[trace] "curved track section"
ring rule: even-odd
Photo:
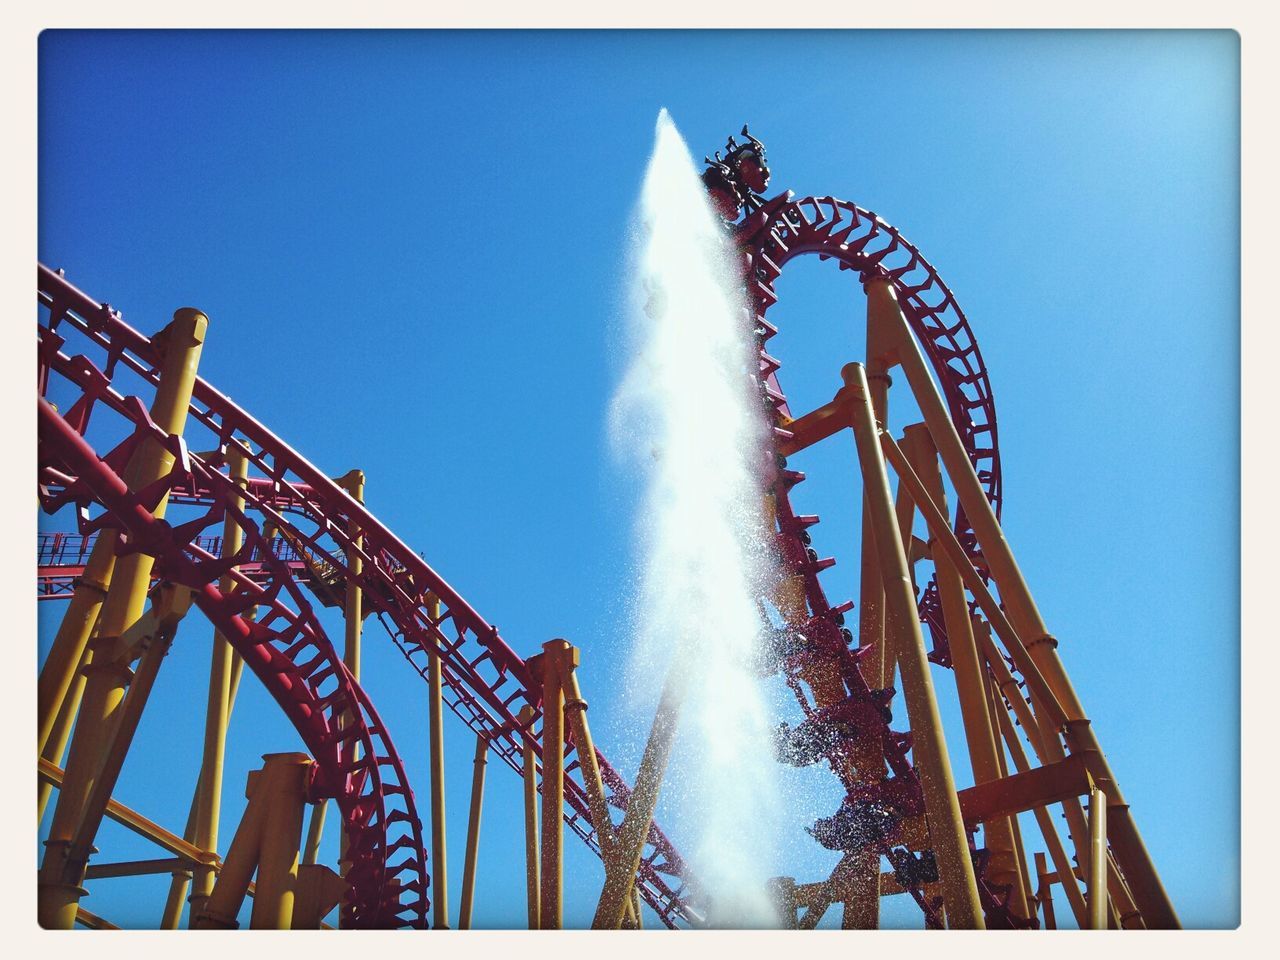
[[[426,864],[419,823],[402,764],[371,705],[329,642],[301,591],[283,563],[270,560],[267,585],[233,573],[237,589],[225,594],[214,584],[237,560],[217,558],[185,539],[183,527],[175,528],[153,515],[154,501],[165,493],[164,485],[131,494],[113,464],[148,436],[176,450],[174,472],[205,472],[211,479],[220,475],[185,457],[181,443],[146,421],[109,457],[100,459],[76,429],[42,398],[39,405],[41,461],[76,479],[59,492],[44,491],[41,504],[51,513],[70,503],[86,508],[92,502],[106,509],[93,526],[117,532],[117,554],[142,551],[157,557],[158,576],[194,589],[194,602],[238,652],[291,720],[319,768],[311,789],[312,798],[336,798],[348,838],[350,893],[343,910],[347,925],[354,927],[424,926],[428,906]],[[207,515],[214,523],[237,494],[235,484],[226,477],[225,501],[213,505]],[[246,523],[247,543],[260,538],[241,513],[236,519]],[[393,865],[390,859],[403,850],[408,856]],[[244,616],[250,606],[259,609],[256,619]]]
[[[953,420],[998,518],[1002,504],[1002,485],[995,406],[989,376],[968,321],[953,294],[932,265],[898,231],[875,214],[852,203],[829,196],[794,199],[789,192],[775,198],[737,227],[737,240],[751,258],[750,291],[754,299],[761,338],[767,341],[776,331],[764,317],[778,298],[772,287],[787,262],[804,253],[837,260],[840,268],[888,277],[894,283],[903,311],[934,367]],[[960,541],[971,551],[976,550],[976,537],[960,511],[955,525]],[[769,364],[772,374],[778,363]]]
[[[777,375],[782,364],[768,353],[767,341],[778,332],[765,315],[779,299],[773,287],[787,262],[804,253],[838,261],[839,268],[890,278],[911,327],[930,358],[951,414],[990,501],[999,512],[1001,483],[994,400],[978,344],[953,294],[920,252],[877,215],[834,197],[807,197],[796,200],[789,191],[769,201],[732,228],[745,260],[746,282],[759,351],[758,379],[763,403],[778,436],[789,437],[784,426],[793,417]],[[852,830],[859,844],[888,858],[900,882],[923,910],[928,927],[941,926],[940,900],[926,896],[920,872],[901,831],[903,821],[924,813],[919,781],[909,758],[911,735],[890,730],[892,690],[873,690],[861,674],[853,633],[844,627],[844,614],[854,607],[851,601],[832,607],[817,575],[836,561],[818,558],[809,530],[820,518],[794,512],[790,491],[806,478],[779,457],[773,486],[778,520],[778,553],[791,574],[802,581],[809,612],[807,623],[791,624],[785,652],[779,664],[807,719],[841,718],[857,731],[825,751],[825,757],[847,792],[840,816],[829,818],[826,831]],[[974,850],[981,899],[989,927],[1026,925],[1007,910],[1008,891],[994,889],[982,878],[985,852]],[[936,592],[931,583],[920,595],[920,614],[935,642],[931,658],[945,664],[949,660]],[[843,685],[841,695],[806,693],[802,684],[817,661],[829,664]],[[881,755],[890,775],[879,783],[848,765],[850,756],[868,755]],[[962,512],[957,512],[956,532],[968,551],[976,553],[976,540]],[[820,820],[814,836],[824,833]]]
[[[371,864],[349,906],[351,919],[362,925],[425,925],[427,881],[420,826],[402,768],[370,704],[337,658],[296,579],[297,568],[276,556],[255,517],[322,566],[333,583],[353,580],[363,591],[365,609],[377,615],[408,660],[424,677],[430,656],[439,656],[450,708],[514,770],[523,774],[523,743],[541,744],[540,687],[523,661],[438,573],[328,477],[201,378],[195,381],[187,434],[202,428],[214,438],[215,453],[198,456],[175,438],[165,438],[181,456],[166,483],[175,503],[207,508],[204,515],[175,527],[149,513],[160,492],[119,493],[115,485],[133,443],[156,432],[141,400],[114,387],[117,380],[156,384],[156,351],[149,339],[126,325],[108,305],[98,303],[41,264],[38,276],[39,299],[49,318],[40,328],[39,383],[44,397],[54,373],[77,394],[63,416],[44,411],[39,479],[43,506],[50,513],[73,501],[81,508],[81,535],[105,523],[124,526],[126,548],[156,553],[166,575],[201,589],[201,607],[241,650],[303,735],[350,824],[369,833],[361,842]],[[656,823],[651,826],[636,882],[641,895],[667,926],[700,919],[684,898],[684,862]],[[234,495],[246,499],[236,521],[246,530],[245,547],[235,559],[219,560],[198,545],[200,536],[223,517]],[[576,757],[566,758],[565,821],[598,855],[599,847]],[[124,419],[131,436],[100,460],[84,440],[96,409]],[[248,446],[252,479],[247,489],[232,487],[220,452],[233,441]],[[624,780],[596,750],[610,808],[625,812],[630,791]],[[223,598],[209,585],[238,560],[257,567],[237,576],[238,590]],[[69,355],[61,349],[73,335],[97,356]],[[523,729],[515,716],[524,702],[536,709],[533,720]],[[255,602],[269,613],[255,624],[240,616]],[[85,519],[90,502],[104,505],[109,513],[91,524]],[[361,721],[340,731],[335,721],[345,710]],[[353,555],[362,559],[357,573],[347,561]],[[319,689],[332,678],[336,689]]]

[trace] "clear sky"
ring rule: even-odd
[[[583,648],[582,680],[600,745],[631,776],[643,731],[620,709],[636,488],[609,450],[605,413],[622,367],[620,320],[628,230],[659,107],[667,107],[694,151],[710,153],[747,120],[768,146],[775,190],[847,197],[897,225],[935,264],[967,312],[992,375],[1004,468],[1006,530],[1185,925],[1223,927],[1238,923],[1239,815],[1238,415],[1239,41],[1233,32],[179,32],[42,33],[40,41],[40,259],[151,334],[181,305],[198,305],[212,320],[200,372],[325,471],[365,470],[369,507],[430,562],[525,656],[556,635]],[[116,797],[180,833],[198,766],[210,629],[193,616],[169,656]],[[829,400],[844,362],[862,357],[862,294],[848,273],[801,261],[783,275],[774,349],[795,411]],[[524,924],[519,781],[507,768],[490,764],[475,925]],[[856,481],[851,441],[813,454],[796,506],[823,516],[815,545],[841,560],[823,579],[832,598],[857,597]],[[426,816],[425,688],[371,620],[365,647],[365,682],[403,755]],[[223,825],[224,848],[242,808],[243,775],[261,755],[299,744],[255,681],[247,677],[232,725]],[[99,881],[85,906],[127,927],[157,924],[166,879]],[[473,743],[459,721],[448,724],[451,902],[458,902]],[[816,881],[834,862],[802,830],[840,800],[828,773],[810,810],[797,808],[776,872]],[[603,875],[598,863],[572,835],[566,839],[566,924],[588,924]],[[98,843],[109,860],[158,855],[110,824]],[[886,922],[917,926],[919,912],[887,900]],[[41,605],[42,656],[62,607]],[[911,418],[901,404],[890,412],[895,431]],[[943,703],[958,751],[956,712]]]

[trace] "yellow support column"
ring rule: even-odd
[[[464,869],[459,917],[459,930],[471,929],[471,923],[478,855],[478,849],[488,748],[488,741],[483,733],[478,733],[475,754],[466,846],[464,858]]]
[[[862,661],[862,669],[873,689],[888,686],[886,674],[890,669],[885,653],[884,590],[872,528],[869,503],[865,490],[863,494],[859,646],[873,646],[873,652]],[[887,410],[888,390],[892,383],[888,371],[895,362],[892,337],[892,319],[884,316],[881,301],[868,296],[866,331],[866,376],[871,404],[876,420],[887,429],[889,423]]]
[[[428,665],[430,769],[432,850],[432,883],[434,922],[435,929],[448,929],[449,923],[445,792],[442,671],[439,656],[431,656]],[[440,602],[433,595],[427,598],[428,614],[432,620],[438,622],[440,618]]]
[[[76,579],[72,596],[39,675],[38,688],[38,750],[42,756],[54,733],[55,724],[76,679],[114,571],[115,559],[113,531],[103,531],[96,539],[82,575]],[[64,739],[74,718],[74,708],[64,728]],[[61,758],[59,749],[58,755],[45,757],[56,764]]]
[[[191,593],[187,589],[164,584],[154,594],[151,609],[130,628],[121,639],[122,646],[134,652],[124,656],[126,660],[138,655],[139,662],[128,691],[117,712],[115,728],[106,734],[103,746],[104,753],[75,831],[68,845],[63,875],[82,875],[93,847],[93,840],[110,805],[113,791],[162,661],[168,650],[178,624],[191,605]]]
[[[77,829],[103,757],[105,736],[115,727],[117,712],[131,677],[128,664],[121,661],[120,637],[142,616],[155,557],[136,552],[118,559],[98,617],[97,634],[91,645],[93,663],[88,668],[81,720],[76,724],[63,783],[55,809],[40,873],[38,897],[38,920],[45,929],[72,929],[80,896],[83,865],[72,861],[69,843]],[[151,411],[152,421],[168,434],[182,435],[208,322],[204,314],[189,307],[177,310],[171,323],[151,340],[160,355],[161,372]],[[138,490],[170,473],[175,458],[152,437],[146,437],[131,457],[123,477],[130,490]],[[154,516],[163,517],[167,504],[167,495],[154,507]]]
[[[862,364],[848,364],[841,372],[849,391],[850,416],[871,511],[890,620],[899,632],[896,647],[913,738],[913,752],[921,780],[948,920],[952,928],[984,928],[984,924],[973,868],[931,679],[901,534],[897,527],[888,479]]]
[[[123,659],[138,656],[138,665],[126,695],[117,711],[115,727],[104,737],[104,755],[84,805],[80,819],[69,846],[70,856],[79,864],[86,863],[97,831],[109,805],[114,788],[164,657],[167,653],[178,625],[191,605],[191,590],[165,583],[159,586],[153,596],[151,610],[137,621],[120,640],[133,652]]]
[[[344,600],[345,633],[344,662],[358,681],[360,673],[362,622],[362,592],[357,578],[362,574],[362,558],[360,551],[364,542],[358,526],[353,523],[349,531],[354,541],[353,547],[347,551],[346,561],[351,574],[346,581]],[[354,469],[334,482],[345,491],[359,504],[364,504],[365,473],[358,469]]]
[[[192,870],[174,871],[159,929],[179,929],[182,911],[193,877]],[[205,770],[202,763],[190,806],[183,839],[193,844]],[[228,720],[233,709],[243,668],[243,660],[232,648],[228,704]],[[257,615],[256,605],[243,613],[243,620],[253,620]],[[194,925],[196,914],[193,910],[189,916],[189,924]],[[264,524],[264,536],[270,525]]]
[[[1005,751],[996,720],[997,711],[1003,709],[1003,703],[990,671],[986,667],[986,657],[980,654],[980,661],[987,698],[987,704],[993,732],[996,737],[995,745],[999,778],[1004,779],[1010,775]],[[1022,882],[1023,902],[1027,905],[1029,917],[1035,913],[1036,894],[1032,876],[1029,870],[1018,815],[1008,817],[1019,874]],[[970,619],[971,631],[969,635],[974,636],[972,619]]]
[[[48,737],[40,751],[41,758],[59,767],[63,766],[63,758],[82,699],[85,683],[85,670],[90,662],[90,653],[86,650],[80,666],[64,696]],[[53,786],[41,778],[38,785],[38,822],[42,821]]]
[[[302,865],[316,865],[319,855],[319,848],[323,835],[327,802],[321,802],[312,805],[312,809],[309,818],[307,835],[303,845]]]
[[[569,670],[563,679],[565,702],[564,709],[576,749],[588,800],[592,823],[596,832],[607,874],[616,857],[616,835],[609,813],[607,800],[587,717],[587,703],[582,696],[575,667],[580,663],[580,652],[575,648],[567,659],[575,668]],[[638,900],[638,892],[633,885],[623,921],[624,928],[638,928],[642,924]]]
[[[232,647],[224,636],[216,629],[213,636],[201,773],[198,788],[193,843],[202,850],[217,851],[225,746],[231,706]],[[200,865],[194,869],[190,912],[193,917],[202,909],[214,885],[215,873],[211,865]],[[230,478],[241,488],[247,487],[248,466],[247,451],[237,440],[226,446],[226,461]],[[229,510],[224,520],[221,556],[225,558],[235,555],[243,547],[244,533]],[[233,568],[220,579],[219,589],[225,596],[234,590]],[[237,497],[232,501],[236,510],[244,510],[244,497]]]
[[[1073,752],[1084,756],[1096,781],[1105,787],[1110,807],[1110,844],[1149,928],[1176,928],[1180,926],[1175,910],[1162,883],[1080,701],[1057,654],[1057,641],[1049,632],[960,439],[902,312],[891,284],[883,280],[867,284],[868,296],[875,296],[885,303],[885,315],[893,318],[897,355],[970,523],[1012,623],[1067,717],[1066,734]],[[1062,752],[1051,715],[1041,722],[1046,726],[1044,744],[1051,759],[1059,759]],[[1082,837],[1076,837],[1077,850],[1087,856],[1087,846]]]
[[[348,532],[353,540],[353,546],[347,550],[346,557],[349,574],[346,580],[343,606],[345,629],[343,661],[358,683],[360,677],[362,628],[363,621],[362,594],[358,579],[362,571],[362,558],[359,551],[364,541],[358,527],[353,523]],[[353,469],[334,481],[358,503],[364,504],[365,473],[358,469]],[[309,836],[307,846],[318,845],[324,827],[326,803],[313,812],[310,830],[314,837]],[[347,859],[347,838],[345,830],[340,830],[340,874],[345,878],[350,865]],[[353,749],[360,750],[358,744]],[[344,718],[339,718],[340,725]]]
[[[1057,929],[1052,897],[1052,882],[1050,878],[1044,853],[1037,851],[1035,856],[1038,878],[1038,888],[1037,899],[1043,912],[1043,924],[1045,929]]]
[[[564,772],[564,694],[561,677],[572,665],[568,663],[577,651],[562,638],[543,643],[543,654],[533,659],[541,670],[543,679],[542,788],[541,889],[539,917],[542,929],[560,929],[562,925],[563,782]]]
[[[916,510],[914,501],[906,484],[899,482],[896,492],[894,511],[897,524],[901,534],[903,548],[912,576],[912,591],[916,593],[914,577],[914,564],[917,558],[914,553],[913,528]],[[897,654],[892,645],[894,634],[892,630],[886,631],[882,680],[882,687],[891,687],[895,685],[896,658]]]
[[[318,931],[321,922],[342,900],[347,891],[347,882],[331,869],[320,864],[301,864],[298,868],[297,892],[293,899],[293,921],[289,928],[295,931]]]
[[[293,910],[291,929],[320,929],[323,917],[340,903],[348,888],[347,882],[327,866],[305,863],[299,866]]]
[[[268,774],[266,766],[261,770],[251,771],[247,778],[245,794],[248,802],[233,836],[213,890],[200,913],[193,916],[191,925],[195,929],[238,929],[238,916],[259,861],[263,830],[272,786],[266,782]]]
[[[1096,930],[1106,930],[1108,924],[1107,861],[1106,817],[1107,813],[1105,793],[1095,785],[1090,791],[1088,808],[1090,835],[1090,851],[1088,879],[1088,928]]]
[[[951,655],[953,670],[974,783],[978,785],[1000,779],[999,763],[988,704],[985,665],[978,653],[972,630],[966,592],[961,576],[942,549],[933,552],[937,583]],[[1028,912],[1009,819],[1002,817],[983,824],[986,844],[991,852],[989,872],[993,883],[999,886],[1010,885],[1012,893],[1010,906],[1018,916],[1027,917]],[[946,515],[947,504],[936,452],[925,424],[914,424],[905,428],[906,455],[940,511]]]
[[[885,593],[874,536],[869,497],[863,491],[858,643],[860,647],[871,647],[871,652],[862,661],[862,670],[873,690],[889,687],[895,661],[888,650],[889,639],[885,621]],[[843,902],[842,929],[878,929],[880,900],[879,889],[881,856],[878,852],[868,851],[854,859],[850,871],[851,897]],[[876,419],[887,427],[888,390],[892,382],[888,372],[892,362],[884,321],[878,314],[875,303],[869,299],[866,326],[866,350],[869,397]],[[883,760],[877,756],[868,766],[868,757],[858,764],[865,777],[883,778]]]
[[[538,818],[538,792],[535,749],[528,732],[535,712],[531,706],[526,705],[518,712],[518,719],[522,730],[526,731],[523,742],[523,785],[525,828],[525,845],[528,915],[528,929],[533,930],[540,929],[540,852]]]
[[[688,672],[676,657],[668,671],[652,727],[642,756],[634,787],[622,822],[618,830],[614,869],[606,871],[606,881],[592,923],[592,929],[618,929],[621,924],[652,821],[662,781],[673,745],[681,709],[687,692]]]
[[[306,779],[312,760],[302,752],[264,755],[264,785],[270,792],[262,825],[258,872],[250,925],[254,929],[291,929],[297,887],[300,845],[305,802]]]

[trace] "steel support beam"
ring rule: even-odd
[[[519,710],[518,719],[523,736],[523,786],[525,831],[525,846],[528,928],[532,930],[540,929],[540,854],[537,767],[537,755],[531,729],[535,713],[531,706],[526,705]]]
[[[105,740],[117,725],[118,712],[131,676],[120,637],[142,616],[155,558],[139,551],[118,559],[97,619],[97,635],[91,645],[92,662],[87,671],[82,720],[75,725],[65,776],[50,828],[38,886],[38,920],[45,929],[69,929],[74,925],[78,901],[84,892],[81,881],[85,864],[70,844],[82,827],[88,801],[106,753]],[[180,436],[184,428],[208,322],[203,313],[190,307],[176,311],[172,322],[151,340],[161,355],[161,370],[150,418],[164,433]],[[147,435],[133,452],[122,478],[130,491],[137,491],[166,477],[172,469],[175,457],[155,438]],[[151,513],[162,519],[168,498],[162,497]],[[80,658],[67,655],[66,659],[78,662]]]
[[[951,927],[982,929],[985,924],[933,688],[901,533],[898,529],[884,460],[878,440],[879,431],[869,399],[864,367],[854,362],[842,370],[859,459],[870,506],[885,591],[886,610],[897,635],[895,642],[913,738],[913,753],[921,781],[948,919]]]
[[[198,785],[193,840],[198,847],[210,850],[217,850],[226,739],[230,716],[233,651],[225,636],[215,629],[213,633],[201,770]],[[235,497],[224,519],[221,554],[223,558],[234,556],[243,547],[244,533],[237,523],[235,513],[244,510],[244,497]],[[202,910],[215,883],[215,873],[207,866],[197,866],[192,875],[191,916]],[[234,441],[227,444],[225,454],[229,477],[240,487],[247,486],[248,466],[247,450],[239,443]],[[228,595],[235,587],[234,567],[220,579],[219,590]]]
[[[436,929],[449,929],[449,910],[445,789],[442,668],[440,654],[434,653],[430,657],[428,667],[428,722],[430,773],[430,785],[433,923]],[[433,623],[440,620],[440,601],[435,597],[430,595],[427,599],[427,613]]]
[[[488,739],[482,732],[477,737],[474,760],[469,814],[458,928],[462,930],[471,929],[471,923],[474,897],[486,767],[489,744]]]
[[[641,760],[635,783],[622,822],[617,831],[617,853],[613,870],[606,869],[606,880],[592,923],[592,929],[619,929],[652,822],[663,777],[666,770],[686,693],[688,673],[678,655],[667,673],[652,727]]]

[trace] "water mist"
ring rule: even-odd
[[[676,746],[663,789],[710,926],[767,928],[778,921],[765,889],[781,812],[772,755],[770,698],[752,668],[764,628],[757,602],[772,571],[769,533],[764,524],[761,460],[767,428],[750,377],[755,367],[754,345],[740,279],[726,233],[710,206],[688,149],[665,109],[657,120],[655,146],[643,182],[632,261],[631,356],[610,415],[614,444],[638,461],[646,487],[638,521],[639,570],[630,671],[633,707],[651,710],[664,675],[682,695]]]

